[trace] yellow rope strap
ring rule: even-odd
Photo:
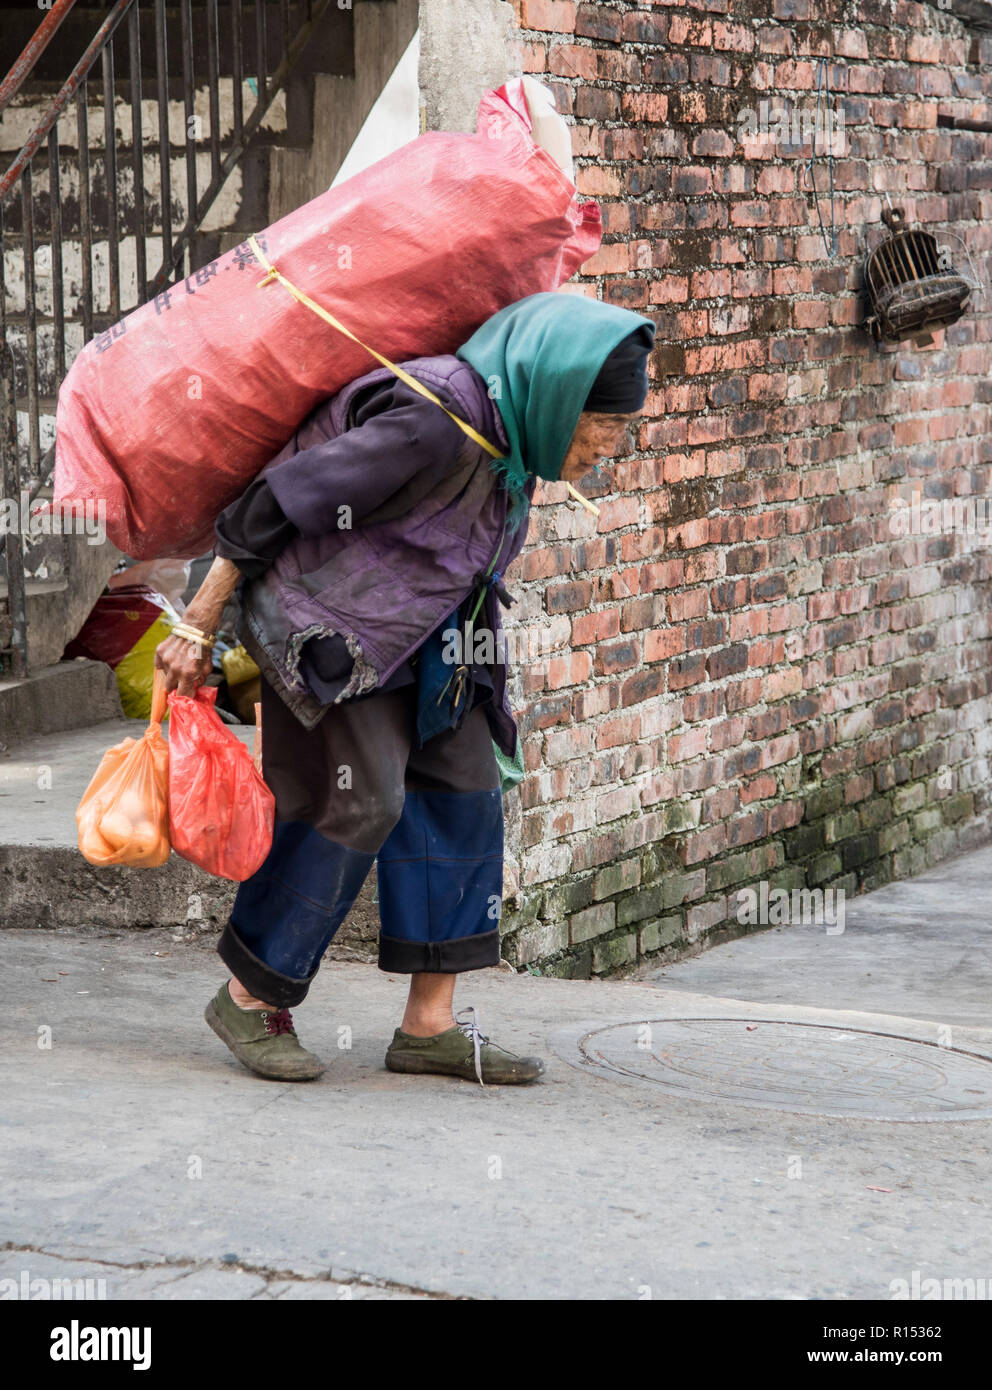
[[[496,459],[504,457],[493,445],[471,426],[445,407],[438,397],[420,382],[360,339],[331,314],[292,284],[275,266],[270,263],[252,233],[247,240],[256,257],[267,273],[259,283],[259,287],[265,287],[273,280],[278,280],[295,299],[361,347],[413,389],[437,405],[472,439]]]
[[[262,251],[253,233],[248,238],[248,242],[257,259],[267,273],[258,283],[258,287],[266,287],[274,280],[279,281],[294,298],[361,347],[413,389],[437,405],[472,439],[495,459],[506,457],[470,425],[444,406],[437,396],[416,379],[357,337],[337,319],[294,285],[270,262]],[[588,511],[598,517],[600,510],[568,482],[566,486],[570,495]]]

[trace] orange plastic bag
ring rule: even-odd
[[[138,867],[155,867],[165,863],[170,854],[168,811],[169,748],[160,730],[166,707],[163,673],[156,671],[152,696],[151,721],[141,739],[128,738],[106,752],[76,811],[79,849],[88,862],[98,866],[127,865]]]
[[[222,723],[214,708],[217,692],[215,687],[200,687],[194,697],[169,694],[170,722],[169,803],[171,843],[178,854],[212,874],[239,882],[251,876],[267,857],[273,838],[275,800],[246,746]]]

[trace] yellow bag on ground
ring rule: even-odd
[[[229,687],[234,687],[260,676],[259,668],[244,646],[240,644],[223,653],[221,657],[221,663],[224,675]]]
[[[156,648],[170,635],[177,618],[174,612],[170,609],[163,611],[114,668],[121,704],[125,715],[130,718],[149,718],[151,706],[153,683],[156,674],[154,665]]]

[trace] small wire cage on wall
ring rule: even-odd
[[[903,209],[893,208],[882,213],[882,219],[891,232],[868,257],[865,266],[865,282],[871,310],[864,326],[878,343],[915,339],[920,346],[926,345],[932,332],[956,321],[967,309],[972,286],[950,263],[948,252],[938,246],[936,239],[929,231],[907,228]]]

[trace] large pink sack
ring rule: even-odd
[[[105,498],[108,537],[126,554],[141,559],[202,553],[213,546],[213,521],[284,444],[316,404],[377,364],[367,352],[295,300],[278,280],[259,287],[265,273],[246,242],[139,308],[85,346],[61,386],[57,404],[55,502]],[[532,293],[557,289],[600,246],[600,209],[579,201],[574,185],[532,137],[519,79],[482,98],[476,135],[429,133],[295,211],[258,235],[263,252],[283,275],[369,345],[394,361],[452,352],[497,310]]]

